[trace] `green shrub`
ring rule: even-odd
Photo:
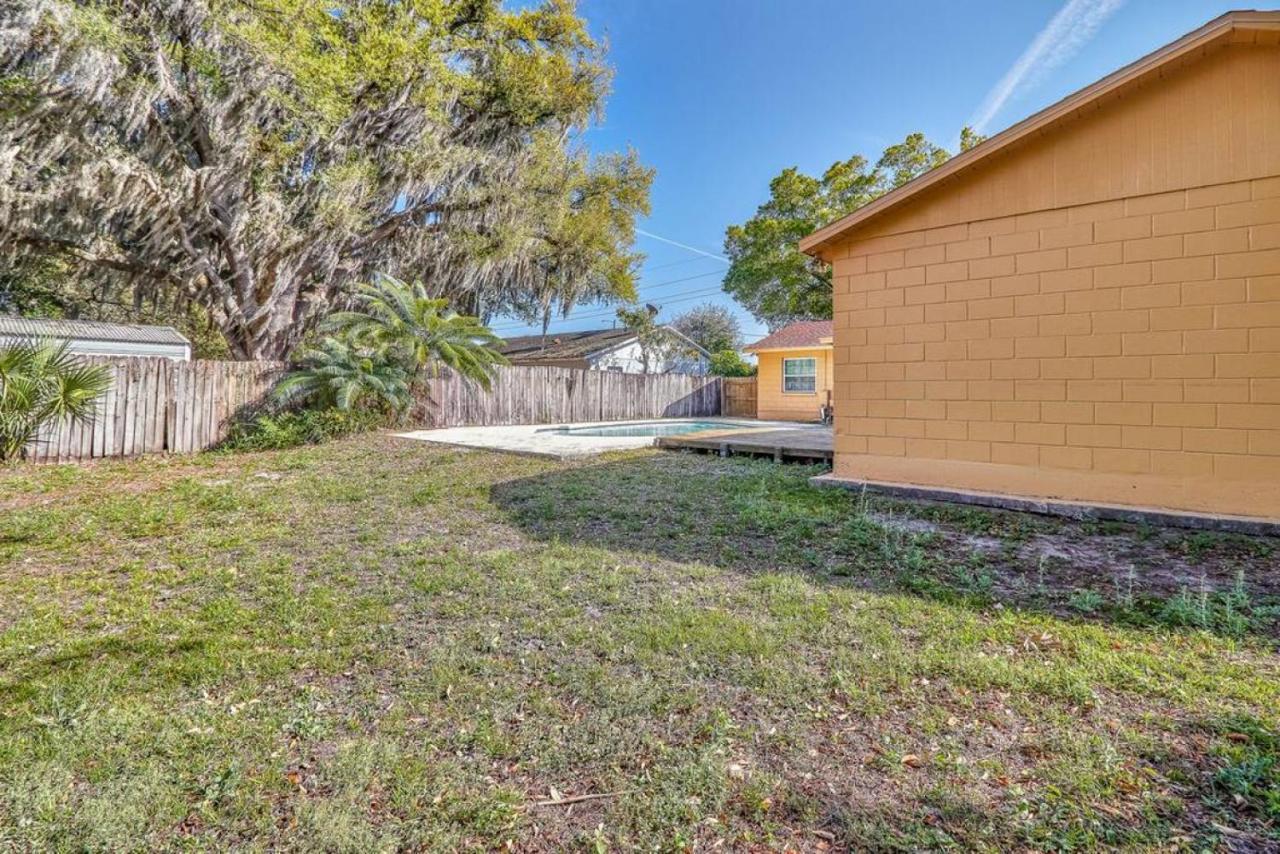
[[[294,410],[261,415],[233,424],[225,441],[218,447],[225,450],[244,451],[275,450],[320,443],[377,427],[386,423],[386,417],[381,414],[362,410],[345,411],[333,408],[314,410]]]
[[[723,350],[713,354],[710,361],[710,373],[717,376],[734,377],[742,377],[753,376],[756,372],[756,366],[749,363],[735,350]]]
[[[98,399],[107,391],[111,381],[110,371],[104,366],[86,364],[69,352],[67,344],[44,339],[30,339],[0,349],[0,461],[17,459],[45,425],[60,423],[87,423],[93,420]]]

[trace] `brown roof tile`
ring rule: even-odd
[[[634,338],[635,333],[625,327],[620,329],[594,330],[551,334],[547,336],[535,335],[506,338],[499,350],[511,360],[532,361],[581,359],[618,346]]]
[[[745,350],[752,351],[813,347],[828,345],[833,334],[833,326],[830,320],[804,321],[791,323],[760,340],[747,346]]]

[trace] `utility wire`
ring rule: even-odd
[[[612,317],[616,315],[616,310],[596,312],[552,320],[550,325],[559,324],[603,317]],[[664,306],[671,304],[680,303],[722,292],[720,288],[712,288],[701,291],[694,291],[677,298],[664,301]],[[499,332],[539,325],[536,321],[532,323],[526,323],[496,327],[491,327],[492,331]]]
[[[654,271],[671,267],[694,263],[703,262],[709,260],[704,257],[694,257],[671,262],[667,262],[659,265],[644,265],[643,270],[647,272]]]
[[[727,265],[730,261],[722,256],[637,228],[636,232],[644,236],[685,250],[700,256],[718,261]],[[714,275],[721,275],[723,271],[715,270],[699,274],[649,285],[641,284],[638,288],[638,295],[644,297],[658,288],[682,283]],[[616,316],[616,310],[576,315],[551,321],[550,325],[582,320]],[[675,299],[663,299],[664,304],[683,302],[721,292],[722,288],[716,288],[691,292]],[[536,321],[532,323],[520,323],[491,327],[494,332],[510,331],[538,325]],[[674,262],[649,268],[654,270],[699,260],[702,258]]]
[[[641,297],[657,288],[678,284],[712,276],[722,275],[722,271],[718,270],[647,285],[641,285],[639,289]],[[563,318],[552,323],[564,322],[568,320],[585,319],[602,316],[611,316],[616,312],[610,311],[581,315],[576,315],[571,318]],[[490,327],[495,331],[514,329],[535,324],[507,324],[497,327]],[[696,293],[713,293],[721,291],[719,287]],[[676,300],[666,300],[671,302]]]

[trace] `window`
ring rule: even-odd
[[[814,393],[816,389],[816,358],[788,358],[783,360],[783,393]]]

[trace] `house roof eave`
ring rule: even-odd
[[[1033,134],[1046,130],[1049,126],[1074,114],[1107,95],[1144,77],[1169,63],[1203,49],[1237,31],[1280,31],[1280,11],[1233,11],[1226,13],[1191,32],[1017,123],[939,166],[801,239],[798,245],[801,251],[816,256],[828,245],[853,229],[898,206],[922,192],[955,177],[981,161]]]

